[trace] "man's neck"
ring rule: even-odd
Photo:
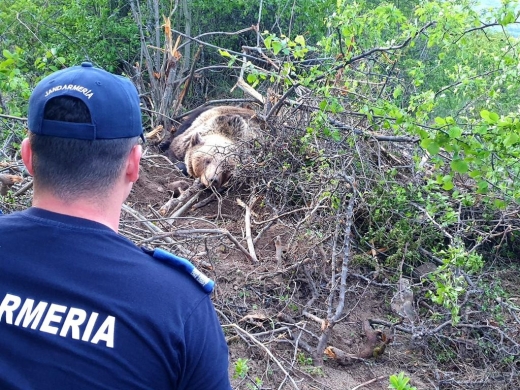
[[[33,198],[33,206],[39,208],[49,211],[67,215],[91,220],[102,224],[110,228],[116,232],[118,232],[119,221],[121,210],[117,204],[108,204],[110,201],[104,202],[103,206],[91,202],[79,199],[72,202],[65,202],[51,195],[40,195]]]

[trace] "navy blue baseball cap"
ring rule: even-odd
[[[39,82],[33,91],[29,100],[28,117],[28,126],[30,131],[36,134],[66,138],[84,139],[86,140],[128,138],[140,136],[144,140],[140,105],[138,93],[132,82],[127,78],[113,74],[99,68],[94,67],[90,62],[84,62],[79,66],[74,66],[56,72],[46,77]],[[84,102],[89,109],[92,120],[92,124],[76,123],[43,119],[46,104],[52,99],[59,96],[69,96],[78,98]]]

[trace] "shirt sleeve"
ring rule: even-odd
[[[186,352],[186,364],[179,388],[184,389],[227,390],[231,390],[229,378],[229,353],[227,344],[219,321],[209,295],[207,295],[195,309],[186,322],[184,328]]]

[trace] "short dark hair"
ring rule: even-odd
[[[131,150],[138,142],[139,137],[116,139],[84,140],[80,139],[64,138],[35,134],[30,132],[29,135],[33,158],[34,179],[36,186],[51,191],[57,196],[65,201],[71,201],[78,197],[102,197],[110,190],[121,173],[125,162]],[[80,123],[91,123],[90,113],[86,105],[79,99],[69,96],[55,97],[46,104],[44,115],[44,119]]]

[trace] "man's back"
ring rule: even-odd
[[[208,294],[189,275],[147,255],[129,241],[102,224],[88,220],[32,208],[23,212],[0,216],[0,351],[0,388],[39,389],[167,389],[229,389],[227,347]]]

